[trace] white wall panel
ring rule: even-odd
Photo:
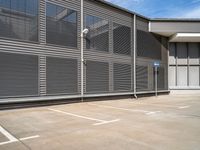
[[[190,66],[189,71],[189,86],[199,86],[199,66]]]
[[[169,87],[175,87],[176,85],[176,67],[174,66],[170,66],[169,69]]]
[[[178,66],[177,71],[177,86],[183,87],[187,86],[187,67],[183,66]]]

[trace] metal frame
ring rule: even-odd
[[[133,72],[134,80],[133,79],[134,84],[134,88],[133,93],[134,91],[134,95],[137,99],[136,92],[137,92],[136,89],[136,85],[137,87],[136,82],[136,49],[137,51],[136,42],[137,35],[136,31],[137,33],[136,28],[136,22],[137,18],[136,20],[136,15],[134,15],[134,22],[133,20],[134,24],[134,28],[133,35],[134,33],[133,43],[134,47],[133,56],[134,61],[133,59],[133,63],[134,69],[133,67],[134,71],[133,70],[134,74]]]
[[[83,3],[84,4],[83,0],[81,0],[81,94],[82,100],[83,102],[84,92],[84,37],[83,33],[84,27],[84,7]]]

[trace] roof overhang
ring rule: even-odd
[[[170,42],[200,42],[200,20],[154,20],[149,22],[149,31],[153,33],[168,37],[169,37]]]
[[[169,41],[172,42],[200,42],[200,33],[178,33],[174,34],[174,35],[170,37]]]

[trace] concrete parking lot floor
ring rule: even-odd
[[[38,150],[200,150],[200,95],[167,95],[167,96],[163,96],[143,98],[137,100],[133,99],[125,99],[105,101],[95,101],[91,102],[67,104],[32,108],[1,110],[0,113],[0,150],[25,150],[29,149]]]

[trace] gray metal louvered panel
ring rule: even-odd
[[[114,88],[114,91],[131,91],[131,83],[132,85],[131,78],[131,65],[127,64],[122,64],[114,63],[113,68],[114,68],[113,71]]]
[[[148,66],[147,72],[148,71],[146,78],[147,78],[146,81],[148,81],[147,85],[142,88],[142,86],[139,90],[136,84],[137,89],[141,92],[150,91],[154,91],[155,89],[153,64],[154,62],[159,60],[162,67],[167,68],[168,64],[168,38],[151,33],[148,30],[149,26],[148,25],[148,20],[145,19],[140,17],[137,17],[136,22],[136,27],[137,31],[136,36],[137,36],[136,43],[137,54],[136,59],[136,64],[139,66]],[[159,80],[161,80],[158,82],[162,82],[158,90],[166,89],[167,91],[168,87],[168,73],[167,69],[164,69],[164,75],[161,76]]]
[[[49,95],[66,94],[77,94],[78,92],[78,82],[77,84],[78,76],[78,71],[77,66],[78,68],[77,60],[73,59],[63,58],[49,57],[48,56],[46,60],[47,68],[47,72],[46,70],[47,76],[47,94]]]
[[[38,86],[38,56],[30,55],[26,55],[7,53],[2,53],[1,51],[0,56],[0,97],[11,97],[32,96],[38,96],[39,91]]]
[[[148,25],[149,21],[145,19],[140,17],[136,17],[136,27],[138,30],[147,31],[148,31],[148,27],[149,29]]]
[[[89,15],[84,16],[86,17],[85,25],[88,30],[89,28],[89,32],[86,37],[86,48],[88,49],[92,49],[101,51],[105,51],[108,52],[109,50],[109,24],[108,20],[102,19],[98,17]]]
[[[136,91],[138,92],[143,91],[147,91],[148,89],[148,66],[142,66],[136,65]]]
[[[136,42],[137,48],[137,56],[140,57],[148,58],[153,59],[157,59],[161,60],[162,58],[162,46],[164,47],[168,46],[166,44],[166,42],[162,43],[162,37],[158,35],[151,33],[148,30],[148,20],[144,19],[140,17],[137,17],[136,24],[136,32],[137,37]]]
[[[131,55],[131,28],[126,26],[115,23],[113,23],[113,52],[119,54]]]
[[[40,0],[40,12],[39,19],[40,17],[39,24],[40,34],[39,32],[40,42],[42,44],[46,44],[46,0]],[[52,3],[72,9],[79,12],[80,11],[80,0],[72,0],[68,1],[58,0],[48,0],[48,2],[52,2]],[[78,33],[80,33],[80,23],[79,23],[81,18],[80,13],[78,13],[77,16],[77,23],[78,21],[77,27],[78,25],[77,30],[77,49],[81,48],[80,47],[80,36],[78,36]],[[53,47],[58,47],[59,50],[59,46],[55,46]]]
[[[86,93],[104,93],[109,92],[109,64],[106,62],[88,61],[87,60],[86,71]]]
[[[158,70],[158,77],[157,75],[158,79],[157,78],[158,82],[158,87],[157,85],[159,91],[160,90],[164,90],[165,88],[165,68],[163,67],[159,67]],[[154,79],[155,79],[155,78],[154,77]]]
[[[104,14],[106,17],[106,15],[108,16],[112,16],[114,18],[119,18],[117,19],[122,20],[126,22],[131,22],[131,19],[132,15],[123,11],[121,11],[118,9],[116,9],[107,5],[105,5],[94,0],[85,0],[84,3],[84,9],[87,10],[92,10],[96,12],[96,14]]]
[[[137,30],[137,55],[140,57],[146,57],[148,58],[161,60],[161,36],[153,34],[153,33],[148,32],[140,30]]]

